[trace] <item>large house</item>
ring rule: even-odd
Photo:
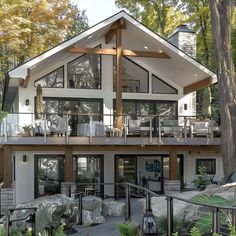
[[[221,177],[223,175],[220,151],[220,129],[217,121],[196,117],[196,102],[195,91],[215,83],[217,79],[215,74],[195,60],[196,50],[196,34],[185,26],[180,26],[167,40],[159,36],[126,13],[122,11],[101,22],[82,33],[10,71],[6,77],[3,108],[8,114],[1,124],[1,136],[2,148],[1,161],[2,165],[1,174],[4,184],[1,190],[1,200],[2,208],[20,203],[47,194],[59,193],[63,184],[67,182],[86,183],[100,183],[129,182],[148,186],[155,191],[162,192],[173,189],[179,188],[181,182],[192,186],[192,181],[198,174],[198,166],[205,165],[209,175]],[[98,188],[105,194],[112,196],[122,194],[123,188],[111,185]]]

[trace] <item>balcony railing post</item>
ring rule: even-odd
[[[126,189],[126,216],[125,220],[128,221],[130,221],[131,217],[131,213],[130,198],[130,186],[127,184],[125,185]]]
[[[187,119],[185,115],[184,117],[184,141],[186,144],[187,140]]]
[[[167,236],[172,236],[173,232],[173,198],[171,197],[167,197]]]
[[[89,142],[92,143],[92,137],[93,127],[92,126],[93,122],[93,118],[91,114],[89,115],[90,121],[89,125],[90,131]]]
[[[212,219],[213,225],[212,227],[213,233],[219,233],[219,208],[215,208],[214,206],[213,211],[213,221]]]
[[[66,116],[66,129],[65,138],[65,142],[68,143],[69,141],[69,140],[68,136],[69,138],[68,133],[68,113]]]
[[[151,145],[153,141],[152,138],[152,117],[150,117],[150,141]]]
[[[125,119],[124,132],[125,143],[127,143],[127,129],[128,125],[127,116],[125,116],[124,121]]]
[[[47,122],[46,118],[46,114],[43,115],[43,120],[44,120],[43,124],[44,128],[43,126],[44,132],[44,143],[48,142],[47,141],[47,136],[46,129],[47,125],[46,122]]]
[[[158,121],[158,125],[159,139],[159,143],[161,143],[161,124],[160,117],[159,115]]]

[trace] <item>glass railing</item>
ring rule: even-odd
[[[221,132],[220,125],[216,120],[190,116],[176,116],[172,117],[168,116],[147,115],[123,115],[120,124],[117,124],[115,115],[101,114],[85,114],[81,113],[77,114],[57,114],[53,113],[41,114],[19,113],[11,113],[4,118],[0,125],[0,135],[5,138],[5,142],[8,137],[20,137],[43,136],[45,143],[48,136],[56,136],[65,137],[66,142],[68,142],[69,137],[89,137],[91,142],[92,137],[128,138],[136,137],[149,138],[152,142],[152,139],[157,137],[160,142],[162,138],[172,137],[181,142],[186,142],[188,138],[203,137],[210,139],[219,136]]]

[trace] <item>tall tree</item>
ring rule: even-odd
[[[226,178],[232,171],[236,169],[236,101],[236,90],[235,71],[232,54],[231,40],[232,20],[235,0],[209,0],[210,11],[211,13],[212,35],[214,49],[217,65],[218,79],[220,98],[221,124],[222,135],[221,140],[222,145],[221,146],[223,164],[224,174]]]
[[[135,18],[139,20],[148,27],[157,32],[161,35],[166,37],[170,35],[177,26],[181,24],[185,20],[185,16],[182,12],[178,11],[175,6],[176,0],[120,0],[116,0],[115,2],[117,6],[128,10]]]
[[[23,63],[29,59],[49,49],[82,30],[85,30],[88,26],[87,19],[85,13],[80,11],[77,6],[70,3],[70,0],[22,0],[1,0],[0,3],[0,77],[0,85],[2,85],[2,81],[6,72],[16,66]]]

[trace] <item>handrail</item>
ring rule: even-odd
[[[212,232],[215,233],[219,233],[220,223],[219,225],[220,219],[220,209],[229,210],[231,210],[230,211],[232,215],[232,223],[234,228],[236,228],[236,206],[222,206],[215,204],[211,204],[201,203],[190,199],[186,199],[172,195],[168,194],[161,195],[165,197],[166,197],[167,203],[167,236],[172,236],[174,232],[173,231],[173,200],[177,200],[185,202],[191,204],[200,205],[198,206],[208,207],[212,209]],[[130,189],[133,188],[144,191],[146,195],[146,212],[152,212],[151,205],[151,196],[154,196],[159,197],[160,195],[144,187],[130,183],[64,183],[69,186],[72,184],[76,185],[86,185],[90,184],[97,185],[121,185],[125,186],[126,200],[126,212],[125,219],[126,221],[130,221],[131,217],[131,208],[130,199],[131,193]],[[82,195],[80,195],[80,202],[82,202],[81,197],[82,199]],[[81,219],[80,218],[80,223],[82,223]],[[82,206],[80,209],[81,209],[82,212]]]

